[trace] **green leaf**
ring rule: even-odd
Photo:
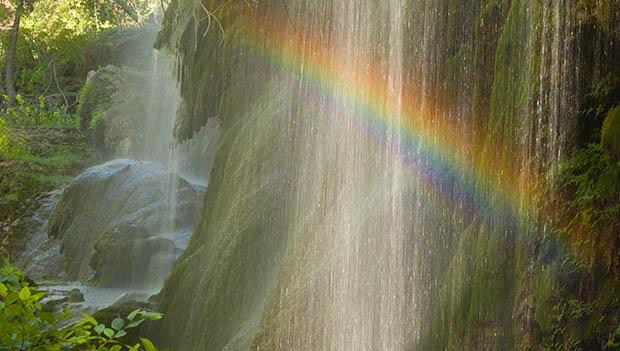
[[[31,292],[29,288],[27,287],[23,287],[20,292],[19,294],[19,298],[23,301],[25,301],[29,299],[31,295]]]
[[[124,325],[124,320],[120,318],[117,318],[113,320],[111,324],[112,328],[118,331],[122,329]]]
[[[110,338],[112,338],[113,337],[115,333],[113,329],[107,328],[106,328],[103,330],[103,334]]]
[[[41,300],[45,295],[45,293],[37,293],[33,295],[32,294],[32,298],[37,301]]]
[[[23,314],[22,313],[24,309],[21,305],[16,304],[12,304],[7,307],[4,313],[6,316],[11,317],[15,317],[21,314]]]
[[[146,350],[147,351],[155,351],[157,350],[150,340],[144,338],[140,338],[141,341],[143,345]]]
[[[123,330],[121,330],[117,332],[114,336],[116,338],[121,338],[127,335],[127,332]]]
[[[8,292],[8,288],[1,282],[0,283],[0,296],[6,296],[7,292]]]
[[[123,348],[119,345],[115,345],[111,347],[109,351],[119,351]]]
[[[105,325],[103,324],[98,324],[94,329],[94,330],[97,334],[101,334],[104,330],[105,329]]]
[[[144,322],[146,320],[144,319],[140,319],[135,321],[134,321],[128,324],[125,328],[125,329],[129,329],[134,328],[138,326]]]
[[[155,312],[143,312],[142,315],[144,317],[147,319],[152,320],[158,320],[163,318],[163,314]]]
[[[127,318],[129,321],[133,321],[139,312],[141,312],[141,309],[137,309],[133,311],[127,316]]]
[[[84,312],[83,311],[82,315],[86,321],[87,321],[93,325],[96,326],[98,325],[98,323],[95,318],[88,314]]]

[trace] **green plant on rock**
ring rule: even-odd
[[[560,232],[568,238],[571,245],[588,261],[591,266],[600,265],[610,270],[620,271],[620,258],[617,254],[617,250],[620,246],[620,239],[617,234],[620,230],[620,163],[614,160],[608,151],[598,144],[591,144],[575,153],[573,157],[563,164],[560,169],[560,189],[563,200],[559,222]]]
[[[153,351],[158,350],[149,339],[141,338],[139,343],[127,344],[124,339],[128,334],[128,330],[139,327],[145,320],[158,320],[162,318],[161,314],[138,309],[132,312],[125,318],[117,317],[108,325],[99,322],[91,316],[85,313],[82,320],[76,323],[70,322],[69,318],[71,314],[68,310],[60,314],[44,311],[41,303],[45,295],[29,282],[19,270],[6,262],[0,272],[0,340],[0,350],[15,351],[57,351],[64,350],[133,351]]]
[[[95,129],[98,122],[104,113],[110,106],[111,100],[110,96],[111,92],[106,89],[106,84],[100,82],[98,77],[94,77],[88,81],[81,89],[78,101],[77,115],[79,116],[81,129]]]
[[[591,304],[575,299],[571,299],[558,303],[553,308],[553,330],[552,337],[553,341],[552,345],[552,349],[557,350],[580,350],[582,335],[571,335],[575,328],[571,328],[573,324],[578,323],[582,320],[587,320],[592,313],[593,308]]]
[[[587,143],[598,142],[601,132],[601,127],[606,117],[618,102],[620,98],[620,78],[611,74],[600,78],[593,83],[588,89],[587,95],[585,94],[583,103],[579,111],[579,118],[582,125],[580,128],[583,134],[582,139]]]

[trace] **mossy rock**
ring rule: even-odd
[[[80,92],[78,100],[78,105],[77,112],[80,119],[80,128],[84,131],[95,124],[97,119],[96,115],[100,114],[102,110],[104,110],[108,108],[111,101],[110,97],[114,91],[114,87],[111,82],[107,79],[105,75],[97,72],[93,74],[83,87]]]
[[[607,149],[616,159],[620,159],[620,104],[614,108],[610,110],[605,119],[602,127],[601,134],[601,145]]]

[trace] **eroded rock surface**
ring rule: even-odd
[[[120,285],[136,287],[151,287],[163,281],[174,261],[186,244],[200,207],[200,193],[186,181],[170,173],[159,164],[121,159],[90,168],[71,182],[63,194],[49,221],[48,234],[60,241],[64,258],[64,268],[67,279],[85,281],[94,273],[94,283],[104,287],[116,287]]]

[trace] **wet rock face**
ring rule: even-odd
[[[25,245],[23,250],[16,259],[16,264],[30,277],[34,279],[40,279],[44,277],[56,277],[61,275],[63,270],[62,257],[59,242],[47,236],[47,229],[48,219],[51,215],[61,196],[61,189],[51,193],[45,194],[40,200],[40,207],[27,222],[27,227],[30,234]]]
[[[150,233],[143,227],[138,225],[125,223],[115,227],[102,235],[94,245],[94,251],[90,266],[95,272],[95,279],[99,286],[110,287],[117,287],[136,286],[148,288],[157,288],[169,273],[173,263],[182,251],[172,239],[160,237],[151,237]]]
[[[179,350],[341,350],[440,350],[515,349],[521,326],[515,317],[520,301],[521,272],[516,269],[523,261],[522,243],[534,235],[511,216],[495,216],[494,202],[464,213],[442,206],[436,210],[430,203],[444,200],[434,192],[448,191],[451,203],[467,203],[469,196],[461,188],[470,180],[466,170],[452,186],[419,187],[398,173],[399,156],[393,164],[350,130],[354,123],[343,125],[326,117],[351,108],[316,85],[304,72],[315,63],[319,72],[326,62],[313,60],[325,51],[330,64],[346,71],[353,67],[387,67],[386,86],[402,81],[403,101],[438,127],[443,120],[456,127],[455,133],[431,132],[431,139],[450,143],[453,135],[466,134],[485,143],[462,143],[448,158],[463,152],[490,160],[478,179],[471,179],[475,189],[481,189],[506,159],[527,176],[530,168],[552,169],[571,146],[581,91],[595,78],[617,65],[618,46],[598,30],[583,29],[569,2],[495,1],[384,1],[322,0],[260,1],[251,12],[243,2],[231,2],[219,20],[227,35],[224,45],[218,33],[195,21],[196,1],[180,0],[171,3],[157,45],[171,48],[177,54],[182,98],[174,134],[180,142],[190,138],[215,115],[222,121],[222,138],[214,164],[203,219],[190,245],[162,292],[160,308],[167,315],[155,337]],[[273,58],[289,57],[300,56],[293,78],[288,79],[292,66],[278,67]],[[287,33],[292,49],[268,36],[272,25],[276,32]],[[426,142],[417,142],[405,152],[415,156]],[[411,197],[397,195],[400,188],[415,189]],[[443,184],[444,173],[431,176],[431,183]],[[217,7],[217,1],[201,0],[205,8]],[[420,164],[423,169],[438,162],[434,157]],[[609,52],[601,61],[592,52]],[[383,154],[390,157],[403,151],[399,148]],[[268,18],[265,26],[254,14]],[[288,31],[287,24],[294,23],[295,31]],[[311,56],[307,66],[303,56]]]
[[[86,280],[93,273],[97,284],[104,287],[128,284],[138,288],[150,280],[154,285],[153,276],[161,276],[162,281],[174,260],[185,246],[200,207],[200,195],[189,183],[178,177],[170,174],[160,164],[127,160],[116,160],[89,169],[72,181],[63,194],[48,223],[48,234],[61,242],[66,278],[73,280]]]

